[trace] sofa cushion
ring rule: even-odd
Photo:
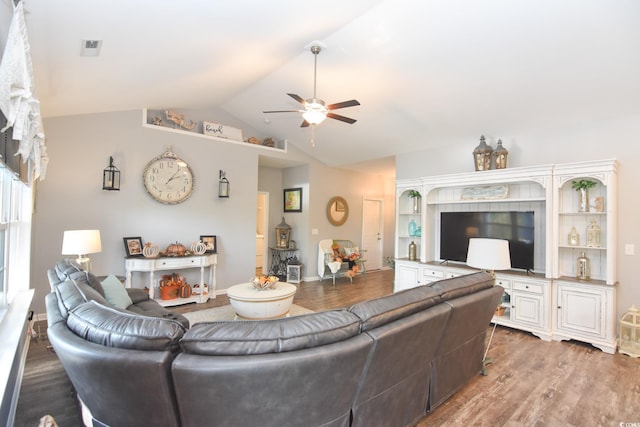
[[[104,292],[105,298],[110,304],[121,309],[125,309],[133,304],[132,300],[123,285],[118,278],[113,275],[108,275],[101,283]]]
[[[179,341],[185,330],[182,325],[173,320],[136,315],[116,308],[105,306],[94,301],[90,301],[76,307],[70,311],[67,320],[67,326],[77,335],[91,342],[106,346],[127,349],[154,351],[169,351],[176,352],[179,348]]]
[[[68,279],[72,279],[75,281],[83,281],[94,289],[104,297],[105,295],[100,282],[92,273],[84,271],[80,266],[71,259],[66,259],[57,262],[54,268],[55,273],[58,277],[60,283]],[[54,285],[51,281],[51,277],[49,277],[50,283],[53,287]]]
[[[55,286],[55,292],[57,296],[60,313],[66,318],[68,316],[68,312],[79,305],[89,301],[95,301],[101,304],[108,304],[108,302],[94,289],[82,281],[76,281],[68,279]]]
[[[258,321],[233,321],[200,323],[193,326],[184,336],[181,341],[182,348],[187,353],[210,355],[244,355],[286,352],[325,345],[345,340],[359,334],[359,318],[345,310],[335,310],[323,312],[272,320]]]
[[[442,299],[442,302],[474,293],[475,293],[481,290],[493,287],[495,282],[494,278],[489,273],[483,272],[474,273],[447,279],[440,280],[427,285],[428,286],[438,292]]]
[[[63,281],[69,278],[70,273],[71,274],[79,271],[83,271],[81,267],[71,259],[65,259],[57,262],[54,269],[59,279],[59,281]]]
[[[155,301],[148,298],[147,299],[133,304],[126,308],[128,312],[135,313],[150,317],[155,317],[174,320],[180,323],[185,329],[189,329],[189,320],[181,314],[172,312]]]
[[[83,283],[93,288],[104,297],[105,293],[101,283],[96,276],[91,273],[82,270],[77,272],[71,273],[68,277],[73,280],[77,283]]]
[[[361,330],[362,332],[375,328],[420,311],[424,310],[441,302],[441,298],[436,290],[426,286],[419,286],[414,288],[397,292],[389,295],[355,304],[348,309],[362,320]]]

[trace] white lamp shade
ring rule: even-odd
[[[507,270],[511,268],[509,248],[509,243],[507,240],[482,238],[470,238],[467,257],[467,265],[486,270]]]
[[[62,250],[62,255],[83,255],[101,252],[101,239],[99,230],[69,230],[64,232]]]

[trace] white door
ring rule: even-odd
[[[383,199],[364,198],[363,201],[363,214],[362,249],[367,251],[362,255],[366,260],[365,266],[367,270],[376,270],[381,269],[383,264],[382,259],[383,237]]]

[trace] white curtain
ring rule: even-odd
[[[14,8],[14,13],[8,35],[7,41],[0,66],[0,109],[7,119],[7,126],[1,131],[5,131],[13,125],[13,139],[19,141],[19,147],[18,152],[22,157],[24,161],[31,160],[35,179],[43,179],[46,173],[46,167],[48,160],[39,102],[35,95],[35,90],[29,43],[24,16],[23,5],[21,0]]]

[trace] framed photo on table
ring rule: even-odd
[[[284,212],[302,212],[302,188],[292,188],[283,190],[284,202]]]
[[[200,235],[200,240],[206,245],[206,249],[205,253],[217,253],[217,239],[215,235]]]
[[[143,248],[142,241],[141,237],[123,237],[127,257],[143,256]]]

